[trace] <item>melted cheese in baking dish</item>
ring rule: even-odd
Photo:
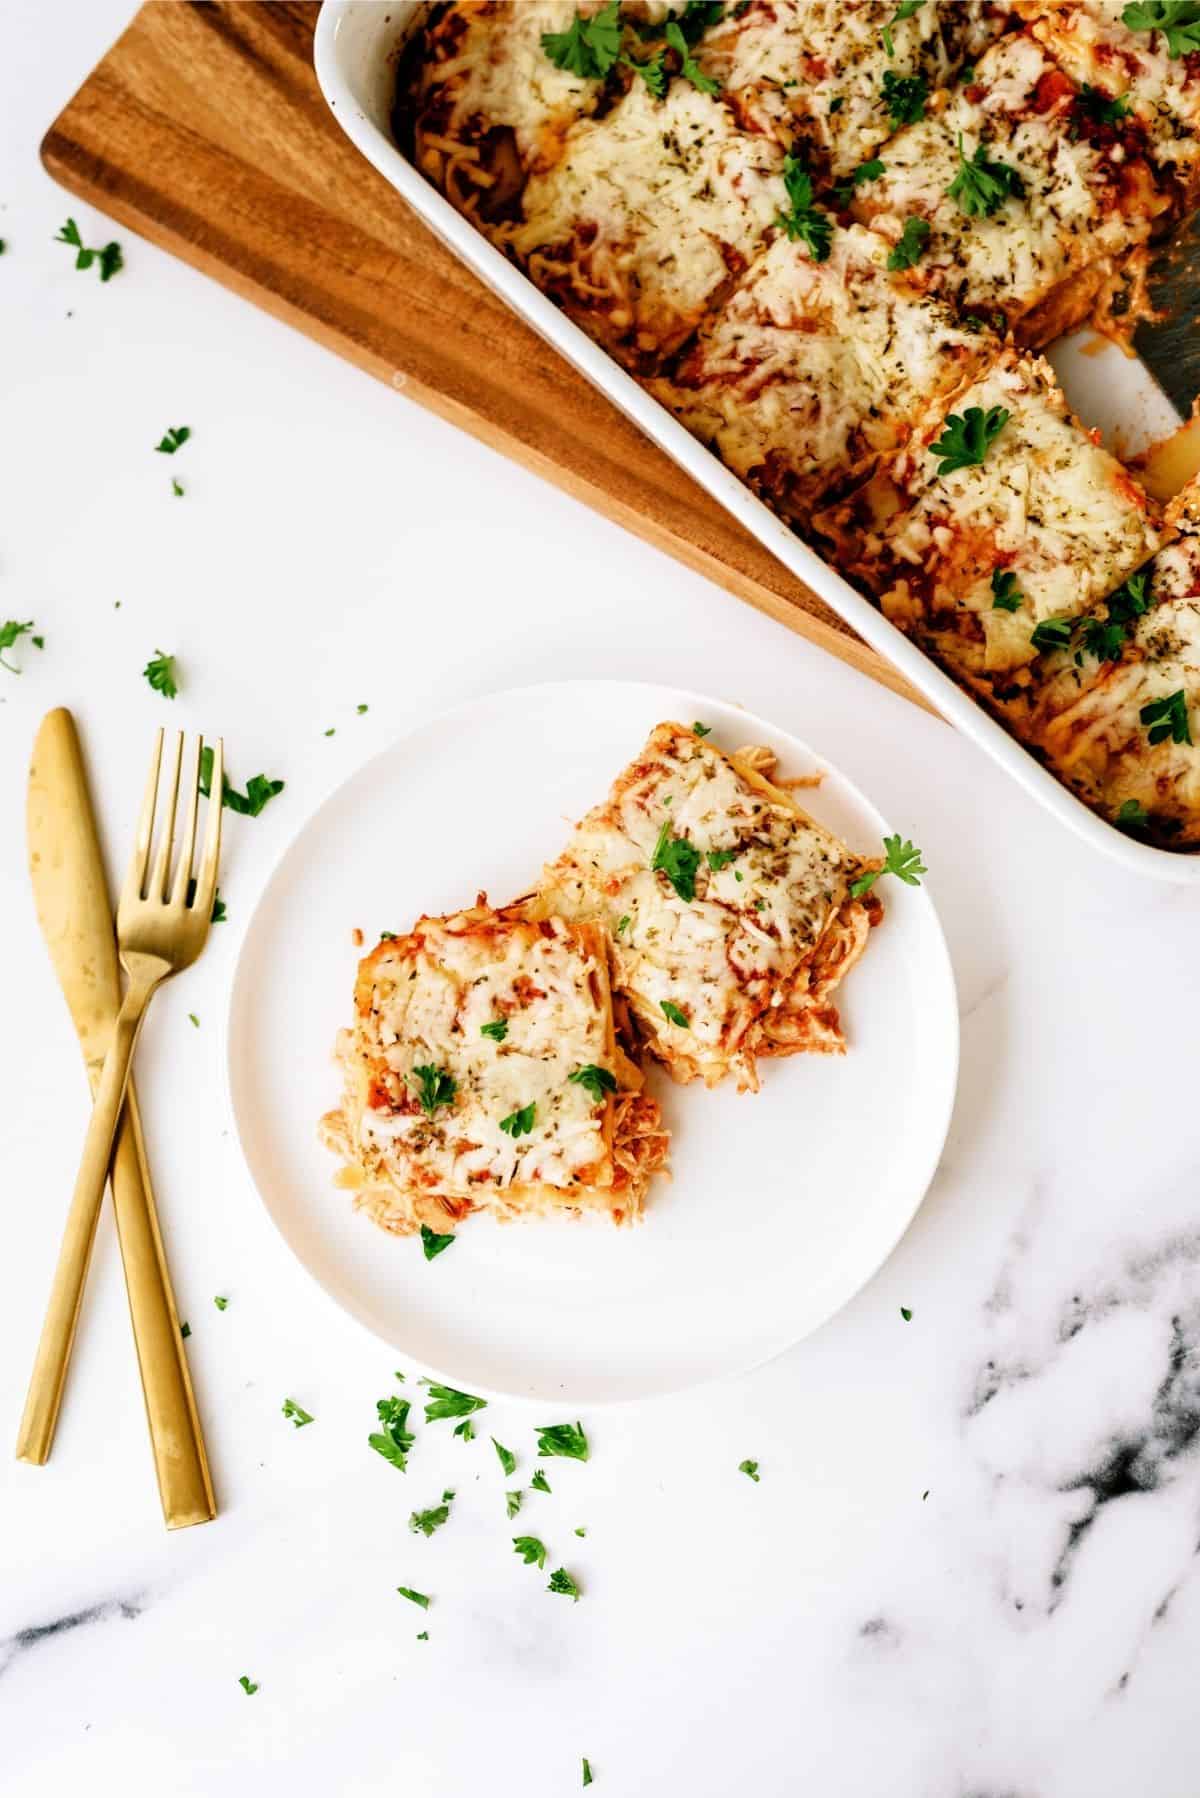
[[[1154,221],[1166,208],[1147,165],[1110,131],[1089,142],[1089,121],[1074,111],[1074,90],[1042,47],[1027,36],[1014,33],[993,46],[981,60],[968,86],[957,88],[942,108],[897,133],[887,144],[882,175],[858,189],[855,215],[895,244],[908,218],[916,216],[930,223],[930,236],[909,279],[954,298],[961,306],[1002,315],[1021,330],[1022,340],[1036,346],[1080,321],[1096,304],[1098,290],[1117,273],[1117,259],[1148,241]],[[1020,188],[988,215],[967,213],[951,191],[965,158],[972,162],[978,152],[1016,173]]]
[[[635,364],[667,354],[680,344],[751,259],[787,202],[780,173],[783,152],[763,139],[740,132],[726,107],[683,80],[675,80],[659,101],[639,81],[603,120],[582,120],[567,134],[561,159],[549,173],[532,177],[524,189],[521,221],[503,233],[507,247],[610,351]]]
[[[409,934],[382,942],[361,964],[356,991],[357,1025],[338,1044],[348,1083],[344,1109],[326,1121],[326,1138],[361,1171],[369,1203],[388,1228],[401,1232],[484,1208],[506,1215],[556,1204],[574,1209],[598,1203],[620,1217],[637,1214],[646,1178],[629,1179],[630,1157],[614,1144],[614,1125],[641,1078],[615,1043],[604,938],[593,928],[480,908],[450,918],[422,918]],[[570,1077],[586,1067],[604,1070],[612,1089],[599,1091]],[[639,1126],[661,1137],[654,1103],[639,1096]]]
[[[840,1050],[844,1044],[829,994],[862,951],[877,905],[852,900],[848,886],[868,865],[761,776],[743,756],[727,756],[680,724],[658,725],[638,758],[617,778],[608,800],[581,820],[563,854],[543,875],[542,900],[558,913],[601,921],[614,941],[614,985],[633,1010],[645,1044],[683,1082],[699,1077],[712,1086],[732,1071],[741,1086],[756,1086],[755,1057],[807,1049]]]
[[[1036,658],[1032,634],[1039,622],[1086,612],[1152,555],[1162,538],[1149,499],[1127,472],[1070,414],[1048,363],[1009,350],[995,368],[955,397],[953,416],[1000,407],[1009,417],[987,448],[982,462],[945,473],[930,446],[941,439],[949,408],[941,407],[893,462],[847,501],[816,519],[817,526],[835,544],[840,563],[854,569],[896,623],[918,635],[925,624],[955,627],[976,650],[979,671],[995,672],[1016,668]],[[995,606],[994,574],[1013,575],[1020,602],[1015,612]]]
[[[948,305],[897,284],[887,272],[888,246],[874,233],[854,225],[835,233],[827,261],[814,262],[806,247],[779,236],[683,360],[673,379],[654,381],[650,388],[741,477],[748,480],[785,514],[806,525],[818,499],[906,439],[913,419],[938,393],[952,392],[998,353],[999,343],[988,330],[965,328]]]
[[[724,20],[710,28],[697,46],[696,59],[704,73],[720,81],[723,97],[747,128],[774,137],[786,150],[799,139],[818,165],[837,178],[848,176],[888,138],[893,128],[881,95],[884,76],[922,81],[931,92],[947,83],[964,62],[979,56],[1002,24],[1002,10],[984,0],[928,0],[906,18],[898,18],[896,0],[749,0],[747,7],[727,7]]]

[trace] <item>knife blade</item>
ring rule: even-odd
[[[45,716],[35,739],[27,792],[27,834],[30,874],[39,922],[83,1051],[90,1087],[96,1088],[120,1003],[121,984],[112,910],[77,731],[70,711],[60,707]],[[110,1181],[160,1498],[167,1528],[179,1528],[213,1519],[216,1506],[151,1185],[135,1092],[131,1083],[115,1146]]]

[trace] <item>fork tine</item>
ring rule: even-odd
[[[156,734],[142,807],[138,822],[134,848],[121,897],[121,904],[140,898],[145,881],[151,843],[157,790],[163,742],[163,732],[161,727]]]
[[[153,902],[165,901],[171,864],[177,796],[183,744],[183,732],[176,732],[168,750],[167,766],[160,794],[163,804],[155,808],[162,813],[159,842],[147,890],[147,898]]]
[[[223,741],[219,737],[215,742],[211,774],[210,789],[203,855],[197,874],[196,907],[203,910],[205,916],[211,914],[216,892],[221,839],[223,780]]]
[[[172,905],[186,905],[195,843],[199,792],[200,758],[204,740],[198,736],[195,761],[190,776],[190,786],[184,790],[188,793],[183,839],[179,852],[179,859],[171,896]]]

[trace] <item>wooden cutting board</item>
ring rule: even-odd
[[[150,0],[52,125],[41,146],[48,172],[75,194],[539,474],[854,666],[924,705],[897,673],[443,248],[343,135],[321,98],[311,60],[318,4],[295,0]]]

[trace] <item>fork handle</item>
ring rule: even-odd
[[[118,1122],[125,1095],[133,1053],[150,997],[163,974],[142,972],[129,980],[98,1085],[18,1434],[17,1459],[42,1465],[48,1459],[54,1436]]]

